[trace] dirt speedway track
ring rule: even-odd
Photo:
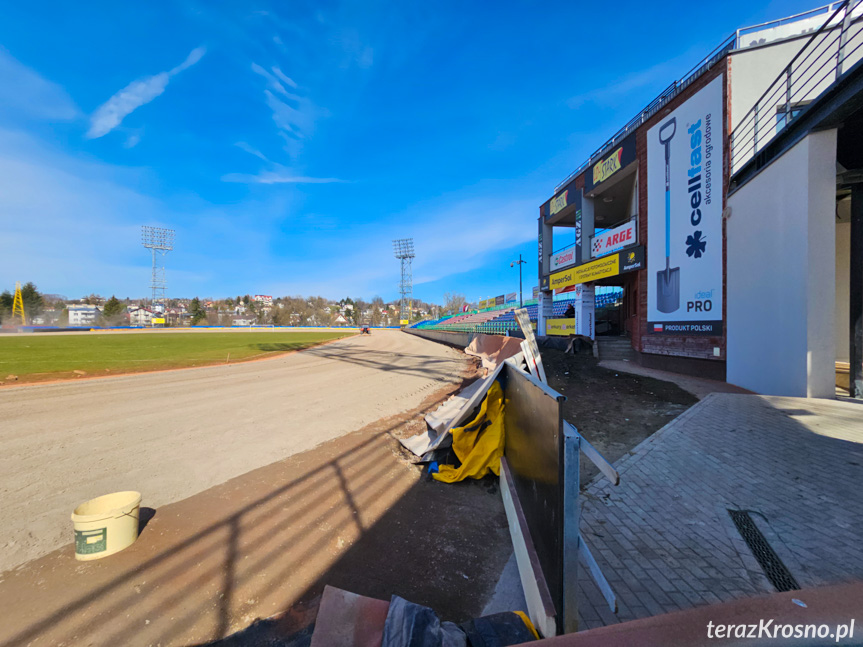
[[[70,512],[79,502],[105,493],[133,489],[143,492],[143,506],[155,508],[187,497],[239,475],[303,451],[375,421],[417,407],[425,397],[446,384],[460,381],[465,365],[464,355],[450,348],[396,331],[375,330],[371,336],[361,335],[266,361],[3,389],[0,393],[0,506],[5,518],[0,530],[0,573],[71,542]]]

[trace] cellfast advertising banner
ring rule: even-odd
[[[671,334],[722,334],[722,241],[723,123],[723,77],[719,76],[647,132],[648,250],[648,332]]]

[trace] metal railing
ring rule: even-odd
[[[678,81],[672,83],[624,126],[603,144],[584,162],[555,187],[555,194],[585,169],[595,162],[607,151],[616,145],[650,118],[666,104],[694,81],[706,72],[730,51],[736,47],[737,39],[737,31],[727,37],[724,41],[698,63]]]
[[[789,25],[830,13],[836,10],[842,4],[841,0],[836,2],[809,10],[801,13],[790,16],[743,28],[737,30],[737,48],[747,47],[741,44],[741,38],[753,34],[762,33],[766,30]]]
[[[671,84],[623,127],[591,154],[587,160],[579,166],[554,188],[555,194],[584,170],[595,162],[605,153],[634,131],[695,80],[707,71],[724,56],[731,51],[748,47],[741,44],[743,38],[765,30],[795,23],[822,15],[847,4],[847,0],[820,7],[788,17],[736,30],[698,63],[678,81]]]
[[[731,134],[729,154],[731,173],[735,173],[780,132],[807,110],[807,105],[831,86],[863,55],[858,51],[863,45],[863,28],[857,24],[863,19],[861,0],[844,0],[826,21],[812,35],[736,126]]]

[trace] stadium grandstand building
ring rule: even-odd
[[[562,182],[539,210],[538,233],[539,295],[527,305],[541,336],[573,333],[624,338],[641,365],[722,379],[760,393],[831,398],[842,387],[863,398],[863,62],[863,3],[857,0],[825,6],[788,18],[737,30],[681,79],[671,84]],[[441,329],[505,333],[513,330],[512,304],[481,302],[479,311],[421,324]]]
[[[863,41],[861,4],[838,3],[778,21],[738,30],[643,110],[561,183],[540,209],[538,244],[541,294],[537,311],[539,334],[560,332],[551,294],[576,286],[616,286],[623,294],[605,317],[611,323],[595,333],[625,336],[642,365],[724,379],[759,392],[831,397],[855,340],[848,329],[852,256],[863,255],[859,231],[850,252],[851,203],[847,169],[863,169],[863,114],[857,124],[855,87]],[[575,312],[576,324],[593,316],[594,304],[582,298]],[[833,112],[805,125],[812,116],[826,100]],[[843,85],[848,89],[842,98],[829,99]],[[863,272],[857,271],[857,310]]]

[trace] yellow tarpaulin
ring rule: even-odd
[[[459,468],[449,465],[442,465],[433,476],[436,480],[449,483],[460,481],[466,478],[480,479],[490,471],[496,475],[500,473],[500,462],[504,449],[504,402],[502,389],[499,383],[495,380],[482,404],[478,415],[464,426],[452,429],[452,447],[461,464]]]

